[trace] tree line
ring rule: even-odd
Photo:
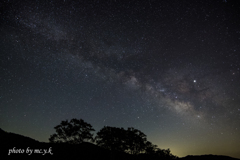
[[[67,120],[62,122],[54,128],[56,132],[50,136],[49,141],[52,143],[60,143],[79,144],[83,142],[90,142],[94,143],[99,146],[109,150],[123,152],[131,154],[138,154],[142,153],[147,154],[156,155],[159,157],[169,158],[172,159],[176,159],[177,157],[171,154],[169,149],[159,149],[157,145],[152,144],[147,138],[145,134],[139,130],[132,127],[127,129],[107,126],[105,126],[99,131],[94,138],[91,132],[95,131],[91,124],[86,123],[83,119],[72,119],[69,121]]]

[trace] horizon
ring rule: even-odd
[[[0,126],[10,132],[28,136],[43,142],[48,142],[49,136],[55,132],[54,127],[64,120],[73,118],[82,119],[93,126],[97,132],[105,126],[124,127],[133,127],[146,134],[148,140],[162,149],[170,149],[172,154],[179,156],[208,154],[223,155],[240,158],[240,55],[240,18],[239,4],[234,0],[224,1],[220,0],[212,1],[207,0],[190,2],[186,0],[178,1],[134,1],[123,2],[118,0],[112,1],[79,1],[71,0],[49,1],[9,0],[1,2],[0,33],[1,58],[0,63]]]
[[[209,154],[203,154],[199,155],[197,154],[193,155],[191,154],[183,156],[179,156],[174,154],[174,152],[173,154],[170,148],[171,153],[175,156],[177,156],[179,158],[183,158],[189,156],[212,156],[210,155],[217,156],[227,156],[229,155],[223,155]],[[31,137],[25,136],[26,135],[21,135],[17,133],[13,133],[14,134],[15,134],[26,137],[27,138],[31,138],[29,139],[35,140],[40,143],[54,143],[52,142],[48,142],[50,141],[46,142],[40,141]],[[99,146],[94,142],[84,141],[81,143],[85,143],[85,142],[93,144],[97,146]],[[10,132],[6,131],[1,128],[0,127],[1,130],[8,133],[12,133],[13,132]],[[237,157],[231,157],[233,158],[239,158]],[[167,149],[165,148],[160,148],[163,149]],[[81,144],[80,142],[79,144]],[[129,152],[128,154],[130,154]],[[232,156],[229,156],[230,157]]]
[[[204,154],[190,154],[181,156],[177,155],[172,152],[171,148],[169,148],[172,154],[178,157],[179,158],[181,158],[189,156],[202,156],[207,155],[222,156],[228,156],[234,158],[239,158],[240,160],[240,157],[236,157],[222,154],[214,154],[210,153]],[[30,138],[37,141],[41,143],[53,143],[49,141],[40,141],[37,139],[24,135],[18,134],[19,133],[14,133],[15,134],[29,138]],[[85,142],[91,143],[95,145],[98,145],[94,142],[84,141]],[[1,128],[0,129],[3,131],[9,133],[13,133],[13,132],[6,131]],[[95,138],[95,132],[99,132],[97,131],[91,131],[94,132],[93,138],[94,136]],[[168,149],[166,148],[160,148],[161,149]],[[153,142],[152,142],[153,144],[155,143]],[[159,145],[158,147],[159,149]]]

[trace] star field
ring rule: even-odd
[[[240,158],[240,64],[240,5],[235,1],[200,1],[192,2],[184,0],[180,1],[114,1],[70,1],[66,0],[56,1],[19,1],[11,0],[0,2],[0,49],[0,126],[3,130],[28,136],[37,140],[47,142],[49,137],[54,131],[54,127],[63,120],[75,118],[82,119],[92,125],[97,132],[104,126],[125,127],[135,127],[147,135],[148,140],[162,148],[169,148],[173,154],[180,157],[188,155],[213,154],[225,155]]]

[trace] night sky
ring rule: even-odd
[[[240,158],[240,7],[239,2],[230,0],[185,0],[107,1],[80,1],[60,0],[56,1],[18,0],[0,1],[0,126],[3,130],[27,136],[46,143],[51,134],[55,133],[54,127],[63,120],[75,118],[82,119],[92,125],[97,132],[105,126],[120,127],[134,127],[147,135],[148,140],[162,149],[170,148],[172,154],[179,156],[207,154],[225,155]]]

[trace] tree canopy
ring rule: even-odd
[[[95,131],[90,124],[89,124],[85,122],[81,119],[71,119],[70,123],[68,120],[64,121],[62,121],[60,125],[58,125],[55,127],[54,128],[56,131],[57,132],[52,135],[50,135],[49,141],[53,143],[63,143],[78,144],[83,142],[84,141],[93,141],[93,134],[90,133],[93,131]]]
[[[81,119],[73,119],[70,121],[66,120],[61,122],[60,124],[55,127],[56,133],[50,136],[49,141],[55,143],[64,143],[77,144],[81,143],[85,141],[90,141],[94,142],[95,141],[97,145],[106,149],[114,151],[118,151],[132,154],[137,155],[142,154],[152,159],[160,159],[158,158],[167,159],[177,159],[177,157],[171,154],[169,149],[160,149],[155,145],[148,141],[145,134],[139,130],[132,127],[127,129],[107,126],[105,126],[99,131],[94,139],[92,133],[90,132],[95,131],[91,125],[85,122]]]
[[[124,151],[126,147],[125,138],[126,140],[125,136],[126,136],[124,132],[126,131],[122,128],[110,127],[103,126],[105,127],[103,128],[98,132],[96,137],[95,138],[97,145],[98,145],[106,149],[113,150]]]
[[[114,150],[122,151],[133,154],[137,154],[145,150],[145,143],[147,142],[146,135],[140,131],[136,129],[132,128],[129,128],[126,130],[122,128],[118,128],[114,127],[104,126],[104,128],[103,128],[97,133],[96,140],[97,145],[101,146],[107,149]]]
[[[132,127],[126,130],[123,128],[119,128],[107,126],[104,126],[97,134],[95,138],[97,145],[98,145],[106,149],[125,152],[127,153],[134,154],[138,154],[142,153],[150,156],[157,159],[160,157],[164,159],[175,159],[178,158],[170,153],[170,149],[159,149],[157,145],[152,144],[151,142],[147,141],[147,138],[145,134],[139,130]]]

